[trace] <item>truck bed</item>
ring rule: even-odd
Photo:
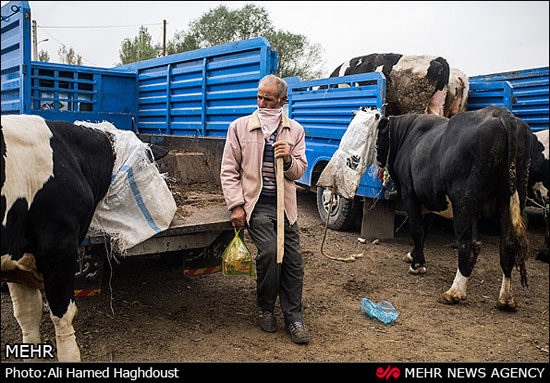
[[[137,255],[136,252],[143,253],[141,249],[148,248],[148,251],[170,251],[171,246],[162,246],[155,250],[149,245],[157,239],[169,237],[178,237],[202,233],[217,233],[231,229],[230,214],[226,207],[221,188],[217,185],[212,183],[202,183],[182,185],[172,179],[171,183],[169,178],[167,183],[171,191],[177,206],[177,210],[175,215],[169,228],[155,235],[155,236],[132,248],[127,250],[127,255]],[[99,234],[92,234],[87,237],[84,244],[93,244],[104,243],[106,239],[105,235]],[[186,245],[185,248],[191,248]]]
[[[230,214],[225,205],[220,187],[212,183],[205,183],[182,185],[168,181],[167,183],[171,190],[178,208],[170,227],[145,241],[127,250],[124,256],[178,253],[183,257],[183,275],[190,275],[206,274],[221,271],[221,255],[229,242],[234,238],[234,232],[230,220]],[[109,240],[106,235],[95,234],[87,237],[83,242],[75,276],[75,293],[79,296],[100,294],[101,289],[101,274]]]
[[[182,185],[177,182],[172,183],[169,179],[168,184],[177,206],[177,210],[171,226],[185,226],[195,224],[213,223],[229,218],[229,213],[226,207],[221,187],[213,183],[202,183]]]

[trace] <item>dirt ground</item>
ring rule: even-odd
[[[128,257],[110,270],[106,265],[102,294],[98,296],[77,298],[78,313],[74,325],[84,361],[144,361],[153,362],[244,361],[343,362],[362,361],[449,361],[472,362],[497,361],[549,361],[549,265],[534,259],[535,249],[543,246],[543,224],[535,217],[531,219],[530,236],[532,255],[528,262],[529,287],[521,287],[517,270],[513,275],[513,290],[518,306],[517,313],[501,312],[495,306],[502,278],[498,257],[498,237],[486,234],[482,235],[482,250],[470,282],[466,301],[450,306],[438,302],[440,295],[450,287],[456,271],[457,259],[453,247],[452,225],[438,220],[425,245],[429,272],[421,277],[407,274],[408,265],[401,260],[412,244],[406,223],[399,231],[394,240],[360,243],[359,228],[346,232],[329,231],[325,250],[328,255],[340,257],[363,252],[363,257],[349,263],[330,260],[319,252],[324,227],[318,216],[313,193],[299,191],[299,223],[306,274],[303,295],[305,323],[312,335],[309,345],[294,345],[282,325],[282,315],[277,305],[278,332],[265,334],[256,324],[255,279],[247,276],[229,277],[220,273],[193,277],[183,276],[179,257]],[[9,293],[2,292],[1,337],[3,361],[5,344],[21,342],[21,333],[14,319]],[[400,314],[397,320],[387,325],[369,317],[359,308],[363,297],[375,302],[386,300],[392,303]],[[42,318],[43,341],[55,344],[54,329],[47,313]],[[254,247],[246,234],[247,243],[254,253]]]

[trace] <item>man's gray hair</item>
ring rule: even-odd
[[[279,99],[280,99],[287,96],[288,86],[285,80],[277,76],[273,75],[266,75],[260,80],[259,85],[265,82],[271,82],[275,83],[278,89],[279,93]]]

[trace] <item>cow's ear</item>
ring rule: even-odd
[[[153,143],[150,147],[151,151],[153,155],[153,159],[149,158],[152,160],[156,161],[165,157],[169,152],[168,148],[154,144]]]

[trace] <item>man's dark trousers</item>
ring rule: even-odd
[[[302,296],[304,272],[298,226],[295,222],[291,227],[285,215],[285,250],[282,264],[277,264],[277,218],[276,199],[260,199],[254,208],[249,223],[249,233],[258,250],[258,255],[256,259],[257,289],[257,306],[263,310],[273,311],[278,294],[286,326],[292,322],[303,320]]]

